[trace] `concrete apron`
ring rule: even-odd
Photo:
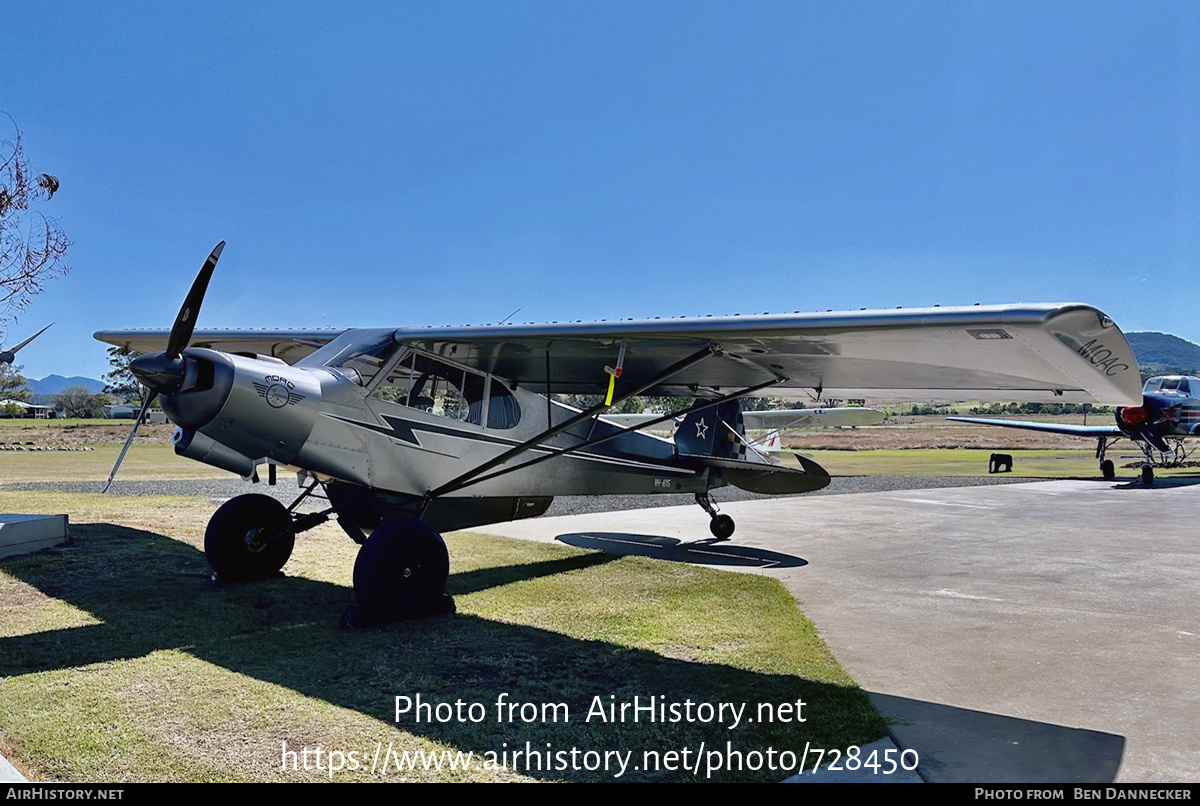
[[[486,527],[487,533],[655,556],[775,576],[792,592],[838,658],[891,721],[894,740],[919,754],[921,776],[932,782],[1164,782],[1196,780],[1200,743],[1200,633],[1195,600],[1200,587],[1200,481],[1163,479],[1148,489],[1137,482],[1054,481],[1001,486],[884,492],[733,503],[721,508],[738,523],[733,542],[708,545],[707,517],[699,507],[665,508],[540,519]]]

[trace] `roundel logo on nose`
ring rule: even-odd
[[[269,405],[276,408],[281,408],[287,404],[289,397],[287,389],[281,384],[273,384],[267,390],[265,397]]]

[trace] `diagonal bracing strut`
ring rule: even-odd
[[[650,421],[625,428],[602,437],[565,448],[547,448],[548,453],[524,463],[496,471],[480,478],[474,478],[461,486],[465,486],[490,480],[508,473],[524,469],[548,460],[560,457],[616,439],[631,432],[641,430],[665,421],[678,417],[709,409],[730,401],[782,382],[785,378],[777,377],[769,381],[702,403],[697,403],[685,409],[667,414]]]
[[[460,489],[482,474],[539,445],[579,423],[588,420],[661,383],[668,378],[711,356],[720,354],[721,348],[714,344],[710,344],[665,369],[657,375],[613,399],[611,404],[598,404],[565,420],[560,424],[551,426],[536,436],[483,463],[426,493],[427,502],[446,493]]]

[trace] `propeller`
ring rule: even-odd
[[[11,349],[0,351],[0,364],[12,364],[15,360],[16,353],[31,342],[55,323],[51,323],[40,330]]]
[[[225,242],[221,240],[211,252],[194,281],[172,326],[165,351],[149,353],[137,357],[130,363],[130,370],[147,389],[147,395],[131,430],[102,491],[107,493],[143,419],[158,394],[172,395],[179,392],[185,384],[188,368],[188,360],[181,354],[190,341],[205,293],[216,265],[225,246]]]

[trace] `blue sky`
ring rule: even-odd
[[[1200,342],[1200,5],[1192,3],[746,2],[99,3],[7,2],[0,46],[0,107],[19,123],[33,168],[59,175],[62,190],[43,210],[58,217],[71,240],[69,276],[51,282],[10,331],[9,343],[53,320],[58,324],[20,354],[26,376],[103,374],[106,348],[90,336],[100,328],[169,326],[196,271],[217,240],[229,241],[200,316],[200,327],[389,326],[494,322],[520,307],[517,322],[1008,302],[1083,301],[1104,309],[1126,330],[1162,330]]]

